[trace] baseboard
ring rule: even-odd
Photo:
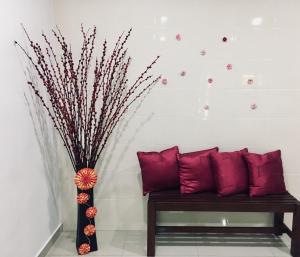
[[[41,249],[36,256],[37,257],[45,257],[48,253],[50,249],[54,244],[58,237],[59,237],[63,230],[63,224],[60,224],[52,234],[50,237]]]

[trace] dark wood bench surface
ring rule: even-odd
[[[160,201],[168,200],[169,201],[173,201],[171,200],[178,201],[212,201],[212,200],[221,202],[228,201],[244,201],[249,203],[253,202],[270,201],[268,200],[277,201],[282,201],[294,204],[298,202],[298,200],[288,192],[284,194],[269,195],[265,196],[251,197],[247,194],[237,194],[230,196],[221,197],[214,193],[205,193],[181,194],[179,190],[168,190],[170,191],[151,192],[149,195],[149,200]]]
[[[155,203],[157,211],[162,210],[162,211],[173,210],[194,211],[231,211],[236,212],[240,211],[245,212],[276,212],[280,211],[289,212],[293,212],[299,203],[299,201],[289,193],[255,197],[251,197],[246,194],[238,194],[230,196],[221,197],[214,193],[181,194],[179,190],[171,190],[169,191],[153,192],[149,194],[149,202]]]
[[[215,193],[199,193],[182,195],[179,190],[168,190],[170,191],[153,192],[149,194],[148,207],[147,256],[155,256],[155,234],[169,232],[224,233],[271,233],[276,235],[280,235],[286,232],[291,238],[291,253],[293,257],[300,257],[300,202],[289,193],[256,197],[251,197],[247,194],[240,194],[224,197],[220,197]],[[216,212],[270,212],[274,214],[274,222],[272,227],[229,227],[193,226],[161,226],[157,225],[157,220],[156,216],[158,211],[199,211],[203,212],[207,211]],[[293,212],[293,221],[292,230],[288,228],[284,222],[284,212]]]

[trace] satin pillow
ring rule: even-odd
[[[285,193],[286,190],[283,173],[283,169],[280,150],[276,150],[278,151],[271,152],[264,154],[259,154],[251,153],[245,154],[245,158],[247,162],[250,176],[250,196],[259,196],[271,194],[276,194]]]
[[[164,150],[160,152],[137,152],[138,159],[140,164],[142,177],[143,187],[143,194],[145,195],[150,192],[165,190],[175,188],[179,188],[179,179],[177,159],[177,155],[179,151],[177,146]]]
[[[248,192],[248,174],[247,165],[244,159],[243,155],[247,153],[248,149],[246,148],[239,151],[231,152],[221,152],[213,153],[210,155],[213,167],[214,175],[216,183],[218,195],[223,196],[231,195],[233,194],[244,193]]]
[[[211,191],[215,191],[216,188],[211,165],[210,159],[209,157],[210,153],[217,152],[219,147],[215,147],[215,148],[199,151],[189,153],[179,154],[177,156],[179,168],[180,186],[180,190],[182,194],[186,194],[198,192]]]

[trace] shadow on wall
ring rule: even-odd
[[[35,134],[43,161],[45,177],[47,181],[49,194],[48,201],[48,207],[51,217],[49,226],[51,230],[57,228],[57,221],[62,220],[66,225],[64,230],[74,230],[76,222],[76,188],[73,182],[73,178],[75,174],[62,143],[38,98],[30,91],[25,96],[30,116],[32,120]],[[119,144],[120,140],[128,128],[129,124],[135,117],[151,90],[149,90],[137,104],[131,107],[131,111],[119,122],[114,132],[111,136],[105,149],[97,164],[96,169],[99,173],[100,179],[96,188],[95,198],[100,197],[104,189],[101,185],[112,179],[113,171],[118,170],[127,153],[130,146],[135,141],[136,137],[146,124],[151,121],[155,114],[150,113],[139,123],[126,140],[125,144]],[[25,73],[29,80],[35,83],[35,87],[40,87],[36,78],[28,68]],[[137,184],[142,188],[141,176],[138,174],[135,181],[131,182]],[[116,159],[115,151],[118,147],[119,156]],[[119,218],[121,221],[125,214],[119,213]],[[146,221],[146,213],[144,213],[144,218]],[[109,165],[113,169],[108,170]],[[128,208],[128,213],[132,210]]]
[[[105,149],[96,166],[96,170],[101,172],[100,176],[101,176],[98,189],[96,193],[96,197],[99,197],[103,191],[101,184],[104,183],[112,178],[113,172],[111,171],[119,170],[121,164],[124,159],[127,152],[132,143],[135,141],[136,137],[141,130],[151,121],[155,114],[152,112],[141,121],[137,126],[120,151],[121,154],[115,159],[114,153],[117,147],[120,147],[119,142],[122,137],[126,131],[130,122],[131,122],[141,107],[147,96],[151,90],[146,93],[138,104],[134,107],[132,107],[133,110],[131,114],[120,121],[114,132],[111,136]],[[140,188],[142,188],[141,174],[138,174],[137,179],[135,182],[138,183]],[[109,172],[107,167],[111,165],[112,168]]]
[[[25,93],[26,104],[27,104],[30,116],[32,120],[34,131],[42,158],[44,169],[40,172],[44,172],[48,189],[49,194],[48,199],[48,208],[51,219],[49,221],[49,226],[51,232],[57,227],[60,220],[60,210],[59,206],[60,192],[59,180],[61,167],[57,150],[58,147],[57,136],[53,127],[49,122],[47,115],[44,110],[37,97],[31,91],[27,94]],[[33,76],[28,71],[31,81],[36,81]]]

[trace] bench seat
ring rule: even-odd
[[[250,197],[246,194],[240,194],[224,197],[220,197],[213,193],[199,193],[182,195],[179,190],[172,190],[168,191],[154,192],[149,194],[148,205],[148,228],[147,251],[147,256],[155,256],[155,235],[164,232],[182,232],[205,233],[272,233],[278,235],[286,233],[292,238],[291,253],[293,257],[300,257],[300,204],[298,200],[289,193],[256,197]],[[156,216],[158,211],[190,211],[213,212],[269,212],[274,213],[274,226],[270,227],[230,227],[224,226],[220,227],[202,226],[157,226],[156,221]],[[293,227],[291,231],[284,223],[284,213],[293,213]]]

